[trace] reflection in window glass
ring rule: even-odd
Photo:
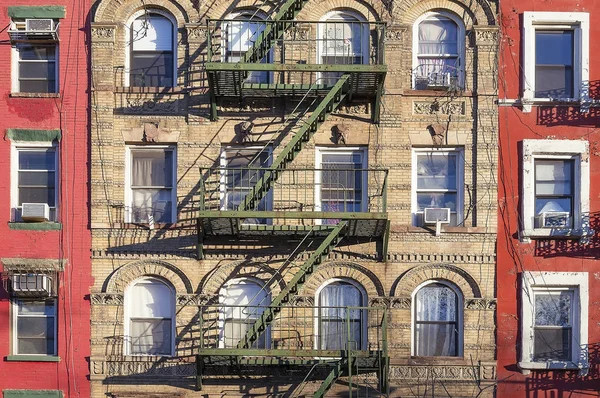
[[[18,92],[43,93],[57,93],[56,78],[57,73],[56,68],[56,58],[57,46],[54,44],[42,45],[18,44],[16,47],[19,55],[18,62],[18,79],[19,85]]]
[[[537,159],[534,161],[535,173],[535,210],[537,225],[538,228],[563,227],[571,227],[573,222],[574,189],[573,185],[574,169],[574,160],[570,159],[564,160]]]
[[[56,148],[17,148],[18,154],[18,197],[16,221],[20,221],[21,208],[23,203],[47,203],[50,209],[50,221],[56,220],[57,183],[56,166]]]
[[[535,37],[536,42],[535,47],[535,56],[536,60],[535,73],[535,97],[540,98],[573,98],[574,94],[574,30],[536,30]]]
[[[535,313],[534,326],[534,360],[540,361],[553,360],[571,360],[572,324],[572,307],[573,291],[555,291],[549,290],[545,292],[541,291],[535,293],[534,309]]]
[[[166,87],[173,86],[174,78],[173,43],[173,25],[169,19],[159,14],[145,13],[132,22],[131,29],[131,59],[129,73],[131,86],[146,87]]]
[[[452,288],[440,283],[432,283],[421,288],[416,294],[415,311],[415,356],[457,356],[459,332],[458,315],[459,307],[458,296]]]
[[[17,307],[16,338],[16,355],[56,355],[56,304],[55,300],[33,301],[17,300]]]
[[[324,287],[319,294],[319,349],[326,350],[363,349],[363,340],[362,331],[363,319],[366,315],[364,310],[358,309],[350,309],[347,307],[359,307],[363,306],[364,300],[363,295],[357,287],[350,283],[344,281],[331,283]]]

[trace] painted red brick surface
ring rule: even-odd
[[[0,25],[3,29],[0,34],[0,132],[4,138],[0,140],[0,258],[61,259],[66,261],[64,271],[59,274],[58,315],[58,350],[59,362],[32,362],[6,361],[11,352],[11,305],[6,291],[0,287],[0,392],[5,389],[62,390],[64,397],[89,397],[89,368],[87,360],[89,356],[90,322],[89,288],[92,283],[90,268],[90,235],[88,227],[88,76],[88,66],[86,38],[86,19],[91,5],[89,1],[50,0],[9,0],[0,3]],[[40,129],[61,129],[62,139],[58,145],[60,163],[59,168],[59,220],[62,224],[61,231],[34,231],[14,230],[9,228],[11,213],[11,141],[6,135],[9,128]],[[59,69],[59,95],[55,98],[19,98],[11,95],[11,60],[13,55],[7,31],[9,23],[8,6],[60,5],[66,7],[66,17],[60,20]],[[0,272],[4,268],[0,260]]]

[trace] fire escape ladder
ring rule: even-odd
[[[277,41],[283,38],[285,31],[291,27],[291,23],[309,0],[287,0],[281,7],[273,18],[273,22],[266,25],[264,30],[260,33],[256,40],[250,49],[245,53],[240,62],[247,63],[258,63],[269,53]]]
[[[278,312],[281,311],[282,304],[289,303],[291,298],[297,293],[305,282],[308,275],[312,274],[317,266],[325,259],[328,254],[342,239],[347,227],[347,221],[341,221],[336,226],[327,236],[320,245],[303,264],[293,278],[289,281],[284,289],[272,301],[240,341],[237,346],[238,349],[244,349],[251,348],[253,344],[261,335],[273,321]]]
[[[274,161],[245,197],[243,202],[238,206],[240,211],[252,210],[256,208],[262,199],[269,191],[281,172],[291,163],[304,147],[314,134],[325,121],[330,114],[334,112],[349,93],[349,82],[350,74],[344,74],[340,78],[314,110],[306,119],[299,119],[295,122],[300,124],[298,130]]]
[[[343,371],[347,366],[348,358],[342,358],[334,364],[330,372],[324,380],[318,390],[314,393],[313,398],[320,398],[324,397],[331,387],[335,384],[336,380],[340,377]]]

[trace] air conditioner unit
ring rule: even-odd
[[[26,19],[26,31],[33,32],[52,32],[54,29],[54,23],[52,19]]]
[[[17,274],[12,274],[12,291],[17,294],[30,293],[45,295],[50,295],[52,292],[52,279],[48,275],[42,274]]]
[[[451,73],[447,72],[438,72],[434,73],[431,73],[428,78],[428,88],[447,88],[456,87],[458,84],[458,77]]]
[[[543,212],[537,216],[538,220],[538,228],[567,228],[571,226],[571,214],[568,212]]]
[[[21,218],[25,221],[49,221],[50,217],[50,212],[48,204],[44,203],[23,203],[22,205]]]
[[[423,219],[425,224],[435,224],[439,222],[446,224],[450,223],[450,214],[451,208],[424,208],[424,215]]]

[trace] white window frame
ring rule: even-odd
[[[523,143],[522,185],[521,198],[522,207],[521,211],[523,221],[521,235],[524,240],[536,237],[544,238],[553,237],[571,237],[578,238],[589,235],[589,224],[585,219],[586,214],[589,214],[589,207],[590,193],[589,189],[590,179],[589,152],[589,142],[580,140],[549,140],[525,139]],[[541,160],[564,159],[574,159],[574,170],[573,187],[574,191],[572,228],[535,228],[535,159]]]
[[[27,91],[20,91],[19,74],[19,65],[20,61],[19,56],[19,51],[17,46],[13,46],[11,50],[11,92],[16,93],[30,93]],[[59,72],[59,57],[60,51],[59,42],[49,44],[55,46],[55,58],[54,62],[55,66],[55,90],[52,92],[48,92],[48,94],[55,94],[59,93],[60,89],[59,80],[60,73]],[[33,42],[30,43],[23,43],[26,44],[30,44],[33,46],[49,46],[48,44],[44,45],[40,45]],[[56,20],[53,24],[57,25]]]
[[[581,375],[586,374],[589,366],[588,361],[588,282],[589,278],[587,272],[533,272],[527,271],[522,274],[521,305],[521,354],[518,366],[524,370],[537,370],[551,369],[558,370],[579,369]],[[535,314],[534,301],[536,291],[546,293],[567,288],[572,291],[574,296],[572,303],[573,318],[572,325],[572,361],[555,360],[547,361],[534,361],[533,357],[534,343],[534,318]]]
[[[357,152],[360,152],[362,156],[362,164],[361,169],[365,171],[368,167],[368,148],[364,147],[345,147],[341,148],[323,147],[317,147],[315,150],[315,193],[315,211],[320,212],[322,208],[321,199],[321,193],[322,173],[323,155],[330,154],[353,154]],[[368,172],[362,172],[362,183],[361,212],[366,212],[368,208]],[[316,222],[318,226],[326,220],[317,219]]]
[[[124,355],[139,357],[171,357],[175,355],[176,327],[175,290],[171,284],[164,279],[153,276],[144,276],[135,280],[128,285],[124,292],[124,323],[123,327],[124,343],[123,345]],[[171,290],[171,329],[170,354],[149,354],[131,353],[131,332],[130,328],[131,318],[131,301],[138,299],[130,295],[129,290],[138,283],[142,283],[147,282],[161,283]],[[158,318],[143,318],[146,319],[160,319]]]
[[[173,27],[173,31],[172,35],[173,39],[172,47],[173,57],[173,80],[172,85],[166,87],[177,87],[178,74],[177,61],[178,24],[174,16],[169,13],[159,9],[153,8],[144,8],[137,11],[130,16],[125,25],[124,39],[125,45],[125,67],[123,75],[124,80],[122,85],[125,87],[130,87],[130,77],[131,55],[132,48],[131,47],[131,28],[134,21],[139,17],[145,13],[156,14],[160,15],[170,20]]]
[[[417,195],[418,191],[417,186],[417,156],[420,154],[431,153],[437,156],[442,156],[451,154],[455,154],[457,159],[456,170],[457,197],[456,210],[457,227],[464,224],[464,191],[465,187],[464,178],[464,148],[460,147],[444,147],[440,148],[430,147],[424,147],[422,148],[413,148],[412,152],[411,203],[412,225],[421,227],[424,225],[418,225],[419,214],[423,214],[418,209]],[[434,191],[441,192],[439,189]]]
[[[458,82],[460,87],[464,87],[465,71],[464,73],[465,55],[465,45],[466,35],[464,23],[458,16],[450,12],[444,11],[431,11],[420,16],[413,24],[412,41],[412,65],[413,63],[412,70],[414,71],[420,66],[419,59],[419,25],[424,21],[432,17],[445,17],[455,22],[457,26],[457,41],[458,63],[462,70],[458,68]],[[416,84],[415,78],[415,74],[413,71],[412,82],[412,87],[415,88]],[[443,54],[447,56],[451,54]]]
[[[327,13],[322,17],[320,18],[317,29],[316,54],[316,64],[323,64],[322,59],[323,53],[322,44],[323,30],[327,22],[331,20],[331,22],[343,22],[345,16],[357,19],[354,22],[362,23],[367,22],[366,18],[361,14],[353,10],[345,9],[343,10],[334,10]],[[362,60],[361,64],[369,64],[370,62],[369,55],[370,57],[370,42],[369,25],[363,24],[363,28],[361,46],[361,54]],[[317,75],[317,84],[323,84],[321,79],[326,72],[319,72]]]
[[[320,314],[320,293],[324,288],[333,283],[339,282],[349,284],[358,289],[362,296],[362,300],[361,307],[368,307],[368,296],[364,287],[358,282],[349,278],[334,277],[325,281],[315,292],[314,325],[314,350],[320,350],[320,331],[321,327]],[[367,309],[361,311],[361,338],[362,338],[360,350],[367,350],[369,341],[368,330],[368,320],[369,314]]]
[[[551,98],[535,98],[536,41],[535,34],[537,29],[565,29],[574,31],[574,74],[573,78],[574,96],[571,100],[580,101],[585,104],[589,101],[589,89],[582,86],[589,81],[589,13],[583,12],[524,12],[523,17],[523,54],[524,59],[523,78],[523,112],[531,112],[531,105],[538,103],[544,104],[555,100]]]
[[[239,285],[246,285],[253,284],[259,286],[266,294],[267,301],[260,306],[268,307],[271,303],[272,297],[270,290],[266,287],[262,281],[256,278],[251,278],[246,277],[242,278],[237,278],[227,281],[221,288],[219,292],[219,304],[224,305],[224,301],[227,297],[227,289],[232,286]],[[218,348],[232,348],[230,347],[226,347],[225,342],[225,320],[226,322],[225,313],[226,310],[224,306],[219,312],[218,327],[219,333]],[[265,340],[265,349],[271,349],[271,328],[270,324],[262,335],[261,333],[261,338]],[[251,319],[256,320],[260,318],[260,314],[252,318],[248,317],[247,320]],[[245,321],[242,319],[233,318],[239,321]]]
[[[55,216],[50,221],[55,222],[59,222],[60,219],[59,214],[60,203],[59,202],[61,185],[60,187],[60,175],[58,147],[54,142],[46,141],[34,141],[30,142],[20,141],[15,141],[11,147],[11,222],[17,222],[17,213],[19,208],[22,208],[18,205],[19,199],[19,184],[18,180],[19,168],[19,152],[22,151],[41,149],[46,149],[50,148],[54,149],[55,157],[55,207],[53,207]]]
[[[13,355],[24,356],[41,356],[54,357],[58,355],[58,331],[57,300],[52,298],[46,298],[38,297],[40,298],[24,299],[12,298],[12,330],[14,331],[12,334],[12,351]],[[45,302],[50,300],[53,304],[54,313],[50,316],[44,315],[30,315],[26,317],[46,318],[53,317],[54,319],[54,342],[53,353],[49,354],[35,353],[37,354],[28,354],[20,353],[18,349],[18,317],[19,319],[18,306],[19,302]]]
[[[416,357],[416,311],[417,299],[416,297],[419,290],[431,284],[441,284],[452,289],[457,296],[457,320],[458,336],[456,344],[457,344],[457,356],[423,357],[419,358],[460,358],[464,356],[464,297],[460,289],[454,284],[446,280],[440,279],[431,279],[422,283],[415,288],[411,295],[411,356]]]
[[[132,170],[132,150],[154,150],[173,151],[173,166],[172,174],[173,178],[172,185],[171,200],[172,204],[171,209],[172,218],[168,224],[173,224],[177,222],[177,147],[172,145],[126,145],[125,162],[125,193],[124,197],[125,203],[125,223],[133,223],[133,194],[131,186],[132,178],[131,174]],[[138,224],[147,224],[141,222]]]

